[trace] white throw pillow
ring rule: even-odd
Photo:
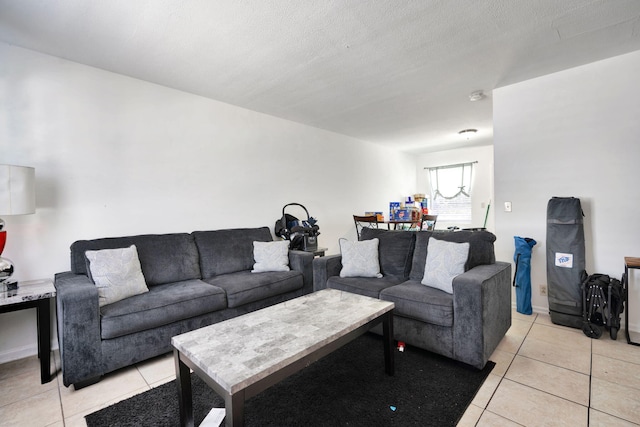
[[[378,237],[373,239],[360,241],[349,241],[345,239],[340,239],[339,241],[342,258],[342,268],[340,273],[340,277],[375,277],[379,278],[383,277],[380,271],[378,251],[379,241]]]
[[[93,251],[86,251],[85,255],[89,263],[89,268],[91,277],[98,289],[100,307],[136,295],[148,292],[135,245],[126,248],[108,249]]]
[[[289,241],[283,240],[281,241],[263,242],[255,241],[253,242],[254,252],[254,259],[255,263],[253,267],[252,273],[278,271],[290,271],[288,254],[289,246]]]
[[[451,294],[453,293],[452,281],[457,276],[464,273],[464,266],[468,258],[469,246],[469,242],[461,243],[457,243],[440,240],[433,237],[429,239],[427,250],[427,255],[425,267],[425,272],[421,283],[428,286],[436,288]]]

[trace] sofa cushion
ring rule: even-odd
[[[378,253],[378,248],[379,240],[375,238],[369,240],[352,242],[342,238],[339,242],[342,259],[342,268],[340,272],[340,277],[372,277],[379,278],[381,277]]]
[[[255,262],[253,266],[252,272],[255,273],[275,271],[290,271],[288,255],[289,247],[289,241],[281,240],[283,241],[260,242],[256,241],[253,242],[253,254]]]
[[[453,295],[431,287],[425,286],[418,281],[410,280],[401,284],[384,289],[380,294],[380,299],[395,302],[394,315],[406,317],[436,325],[450,327],[453,325]]]
[[[99,306],[107,305],[132,296],[148,292],[135,245],[126,248],[112,249],[106,249],[95,251],[86,251],[85,254],[89,265],[88,270],[90,274],[89,276],[98,289],[99,301]]]
[[[200,266],[203,280],[219,275],[252,269],[254,263],[253,252],[253,241],[259,241],[264,242],[273,241],[269,227],[236,229],[205,231],[197,231],[192,233],[200,255]]]
[[[177,234],[146,235],[112,238],[104,238],[92,240],[82,240],[74,242],[71,246],[71,269],[73,273],[88,275],[85,257],[85,251],[90,250],[112,249],[132,246],[136,246],[143,274],[148,286],[166,283],[170,283],[200,278],[199,257],[192,235],[184,233]]]
[[[469,250],[469,242],[459,243],[449,242],[433,238],[429,239],[424,278],[420,281],[424,285],[436,288],[446,292],[450,294],[453,293],[453,279],[464,272],[464,266],[468,258]]]
[[[374,278],[352,277],[344,278],[337,276],[332,276],[327,281],[327,287],[330,288],[376,298],[378,298],[381,291],[384,289],[402,282],[404,279],[399,279],[392,276],[385,276],[381,278]]]
[[[404,279],[408,277],[410,269],[415,238],[415,232],[385,230],[381,229],[365,228],[361,231],[361,240],[368,240],[376,238],[379,240],[379,260],[381,273],[386,276],[392,276]]]
[[[487,231],[468,231],[464,230],[455,232],[440,232],[424,231],[416,232],[416,238],[410,275],[410,279],[420,281],[424,277],[428,242],[429,238],[434,238],[450,242],[460,243],[469,242],[469,256],[463,270],[467,271],[479,265],[495,264],[494,243],[496,239],[495,235]]]
[[[303,276],[301,272],[295,271],[253,273],[246,270],[238,272],[220,275],[207,279],[206,282],[221,288],[225,290],[229,308],[233,308],[274,296],[297,290],[303,288]]]
[[[104,306],[100,308],[101,320],[101,339],[109,339],[150,329],[226,308],[226,298],[223,290],[199,280],[189,280],[180,282],[163,284],[151,287],[148,293],[138,295]]]

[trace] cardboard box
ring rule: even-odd
[[[411,220],[411,209],[405,209],[397,209],[395,212],[395,216],[393,220],[402,221],[406,221]]]
[[[365,212],[365,216],[376,216],[378,222],[379,221],[384,221],[384,216],[382,212]]]
[[[390,202],[389,214],[389,218],[390,220],[394,220],[397,219],[397,213],[396,213],[400,208],[400,202]]]

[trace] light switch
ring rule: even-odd
[[[511,212],[512,210],[512,206],[511,202],[504,202],[504,208],[505,212]]]

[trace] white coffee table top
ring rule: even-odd
[[[38,299],[52,298],[57,294],[52,279],[41,279],[43,280],[23,281],[18,282],[18,285],[17,289],[8,290],[5,285],[0,284],[0,306],[13,304],[22,302],[40,300]]]
[[[219,323],[173,337],[172,345],[218,384],[231,394],[248,386],[354,330],[394,308],[394,303],[332,289],[326,289],[253,312]]]

